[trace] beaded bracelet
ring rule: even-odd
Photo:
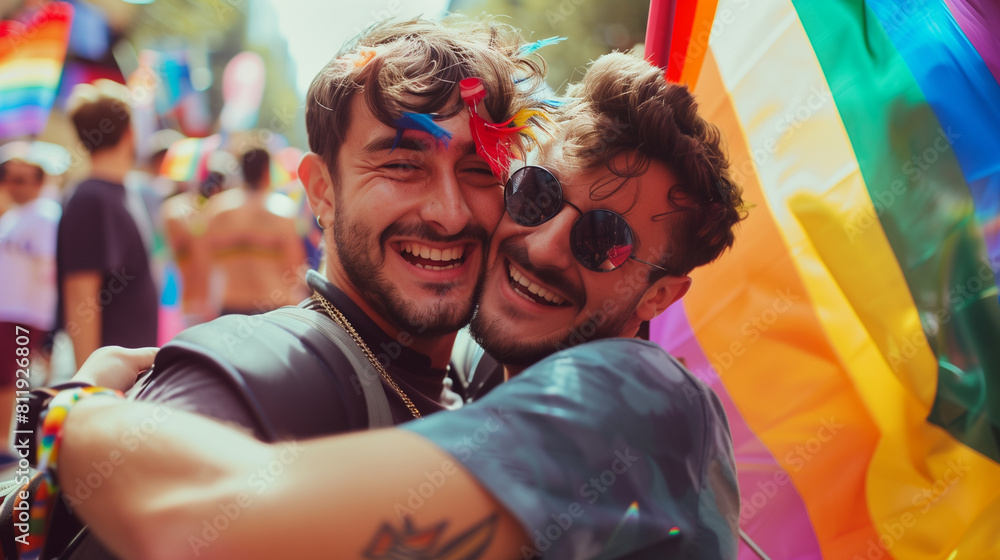
[[[21,559],[35,559],[41,554],[46,537],[48,517],[52,509],[58,488],[56,477],[56,469],[63,428],[69,410],[83,397],[100,394],[121,397],[125,396],[119,391],[100,387],[87,386],[61,391],[51,398],[45,411],[42,412],[37,467],[44,480],[31,500],[29,537],[24,541],[17,541]]]
[[[52,398],[42,419],[41,433],[40,435],[41,441],[38,452],[38,469],[54,479],[51,474],[55,472],[58,456],[58,451],[61,440],[63,426],[69,410],[83,397],[98,394],[111,395],[123,398],[123,393],[119,391],[100,387],[83,387],[60,392]]]

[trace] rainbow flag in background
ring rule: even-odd
[[[16,21],[0,21],[0,140],[15,137],[40,134],[45,128],[59,82],[67,49],[73,10],[72,5],[62,2],[50,2],[34,12],[27,23]]]
[[[737,181],[744,187],[750,215],[740,227],[735,248],[716,263],[695,273],[691,293],[651,325],[651,336],[716,390],[726,406],[733,433],[742,497],[741,529],[772,559],[880,559],[951,560],[1000,558],[1000,304],[994,271],[1000,255],[1000,5],[993,0],[769,0],[684,0],[666,8],[654,0],[672,30],[655,60],[669,60],[667,75],[692,86],[704,115],[723,130]],[[749,547],[741,548],[740,559],[758,558]]]
[[[161,165],[160,173],[174,181],[204,181],[209,175],[208,160],[212,153],[221,147],[221,136],[216,134],[205,138],[188,138],[175,142],[168,150]]]

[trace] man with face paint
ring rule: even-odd
[[[499,123],[542,103],[532,96],[542,84],[543,67],[525,51],[516,31],[500,24],[455,19],[441,24],[418,20],[377,26],[347,46],[318,74],[308,92],[306,120],[311,151],[300,163],[299,174],[325,239],[325,272],[310,272],[306,279],[313,296],[306,305],[320,314],[341,314],[345,331],[354,332],[386,370],[385,391],[394,424],[444,410],[446,371],[455,334],[471,318],[475,290],[484,272],[488,237],[502,216],[501,186],[473,139],[469,111],[461,98],[457,82],[476,76],[490,93],[480,109],[488,119]],[[353,370],[332,373],[344,387],[334,392],[336,401],[313,406],[298,404],[296,414],[308,415],[308,433],[268,429],[254,405],[250,407],[199,348],[204,347],[244,371],[257,372],[263,388],[253,394],[267,408],[269,399],[305,403],[292,385],[309,392],[305,377],[328,376],[328,372],[308,370],[289,372],[288,354],[309,352],[308,343],[258,317],[234,315],[186,331],[158,357],[152,382],[142,390],[139,398],[209,415],[250,429],[262,439],[286,439],[366,428],[368,418]],[[262,292],[260,308],[274,308]],[[280,395],[269,384],[280,383],[287,392]],[[516,87],[510,76],[521,77]]]
[[[81,507],[83,516],[125,558],[322,556],[380,558],[736,558],[739,508],[730,437],[720,403],[712,392],[654,344],[633,339],[640,322],[653,318],[686,292],[691,269],[709,262],[732,244],[742,205],[739,188],[730,181],[717,130],[697,116],[695,103],[685,88],[664,82],[660,71],[625,55],[609,55],[593,63],[557,139],[533,165],[514,170],[504,189],[506,213],[492,239],[484,290],[473,328],[517,376],[471,405],[390,430],[281,445],[265,445],[198,418],[177,413],[148,437],[157,444],[134,454],[121,467],[126,481],[99,490]],[[59,475],[64,484],[87,473],[89,462],[114,449],[117,434],[156,412],[150,406],[96,398],[77,404],[64,430]],[[202,521],[225,514],[226,532],[206,533]],[[133,371],[147,363],[150,355],[124,354]],[[108,382],[101,366],[95,365],[80,376]]]
[[[303,306],[316,312],[309,322],[260,316],[229,315],[183,332],[162,350],[147,381],[131,391],[137,398],[212,417],[241,428],[268,442],[364,430],[372,425],[372,409],[359,367],[320,333],[325,314],[341,325],[378,369],[388,408],[385,423],[397,424],[435,413],[462,400],[445,382],[455,332],[468,323],[474,308],[474,295],[484,273],[488,239],[503,214],[500,174],[507,163],[506,140],[521,130],[510,120],[521,124],[543,106],[544,66],[514,28],[486,20],[451,18],[439,23],[417,20],[377,25],[343,48],[314,79],[307,96],[306,122],[311,151],[300,163],[299,174],[319,226],[324,229],[325,271],[307,273],[306,282],[313,295]],[[459,81],[476,78],[484,92],[471,106],[462,99]],[[69,558],[106,558],[108,554],[89,538]],[[86,488],[67,488],[62,495],[72,509],[85,501]],[[261,294],[259,308],[273,308],[270,294]],[[473,137],[484,130],[492,135],[493,142]],[[79,527],[63,525],[59,531],[73,534]]]

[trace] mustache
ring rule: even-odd
[[[531,263],[525,246],[512,237],[504,240],[499,245],[497,251],[522,270],[529,273],[542,282],[559,291],[572,301],[580,305],[584,304],[586,299],[582,287],[574,285],[561,273],[550,268],[538,267]]]
[[[424,222],[418,222],[406,224],[396,222],[388,226],[380,235],[380,246],[384,247],[390,237],[394,236],[419,238],[427,241],[441,243],[476,242],[485,247],[490,236],[484,227],[477,224],[470,224],[456,234],[446,236],[438,233]]]

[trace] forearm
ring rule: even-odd
[[[285,469],[259,496],[259,504],[246,510],[247,518],[228,543],[236,547],[211,558],[240,557],[272,558],[281,557],[378,558],[414,557],[431,558],[514,559],[521,545],[528,542],[519,524],[452,457],[421,437],[395,428],[311,441],[279,454],[271,466]],[[265,553],[248,546],[256,530],[278,526],[295,529],[285,539],[270,541]],[[438,532],[435,537],[417,538]]]
[[[93,277],[83,282],[76,281],[72,279],[66,283],[64,291],[64,313],[66,330],[72,341],[77,366],[82,365],[86,360],[101,344],[102,307],[97,304],[99,277],[94,281]]]
[[[75,329],[76,334],[69,334],[73,343],[74,357],[77,364],[83,363],[94,351],[100,347],[100,332],[99,323],[85,323],[77,329]],[[97,316],[96,321],[100,321],[100,311],[97,311]]]
[[[141,403],[124,403],[95,398],[76,405],[67,421],[59,467],[62,486],[70,491],[80,482],[101,474],[104,481],[89,497],[70,501],[106,545],[123,558],[265,558],[311,556],[356,558],[380,541],[380,537],[440,528],[441,535],[432,542],[434,552],[459,541],[471,552],[462,558],[513,558],[524,541],[519,525],[449,456],[419,436],[395,429],[291,444],[266,445],[202,418]],[[399,542],[394,550],[431,552]]]
[[[96,397],[83,400],[72,409],[64,427],[58,466],[60,487],[70,507],[84,519],[107,546],[122,558],[173,558],[192,556],[184,529],[219,514],[207,509],[236,495],[250,470],[257,465],[266,465],[274,450],[216,422],[159,405]]]

